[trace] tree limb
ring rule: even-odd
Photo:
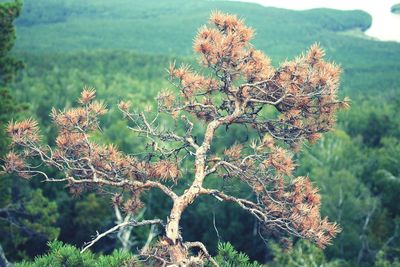
[[[136,221],[132,221],[124,222],[119,224],[100,234],[97,234],[96,238],[95,238],[86,245],[81,251],[81,253],[85,252],[86,250],[92,246],[102,238],[116,231],[120,228],[128,226],[140,226],[152,224],[163,224],[163,221],[159,219],[155,219],[151,220],[146,220],[138,222]]]

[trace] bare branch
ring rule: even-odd
[[[90,184],[107,185],[111,186],[118,187],[130,186],[137,189],[154,188],[159,188],[167,195],[174,200],[178,197],[171,189],[164,185],[158,182],[152,181],[148,181],[144,182],[124,180],[116,182],[102,179],[93,180],[89,179],[76,179],[72,177],[65,178],[46,178],[45,182],[62,182],[66,181],[72,184]]]
[[[146,220],[138,222],[136,221],[130,221],[121,223],[117,225],[102,233],[97,235],[93,240],[86,244],[82,250],[81,249],[81,253],[83,253],[97,242],[102,238],[114,232],[123,227],[130,226],[135,226],[133,227],[154,224],[159,224],[163,225],[163,224],[162,220],[158,219],[154,219],[152,220]]]

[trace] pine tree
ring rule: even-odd
[[[338,101],[337,92],[339,87],[340,67],[324,60],[324,51],[316,43],[304,54],[275,68],[269,58],[250,44],[254,32],[235,16],[216,12],[211,14],[209,26],[201,27],[194,41],[194,51],[199,54],[201,66],[206,69],[203,74],[195,71],[189,66],[171,64],[168,70],[170,81],[176,90],[167,89],[160,92],[157,98],[158,107],[155,114],[134,110],[128,100],[121,101],[118,106],[133,132],[140,138],[146,138],[147,144],[145,151],[134,151],[137,156],[122,153],[116,146],[98,144],[90,138],[100,127],[99,117],[107,113],[107,108],[104,103],[96,100],[96,91],[86,87],[81,94],[78,107],[64,110],[52,110],[51,117],[59,131],[55,148],[42,144],[37,123],[31,119],[9,123],[8,132],[12,139],[13,149],[6,157],[4,168],[6,172],[17,173],[26,180],[39,175],[47,182],[65,182],[73,194],[81,194],[87,189],[94,188],[113,194],[112,202],[124,208],[126,213],[134,213],[142,208],[141,196],[154,187],[171,199],[172,205],[168,218],[124,222],[98,235],[83,248],[83,253],[103,237],[123,227],[161,224],[166,232],[155,246],[141,252],[142,258],[167,265],[200,265],[207,260],[214,265],[219,266],[201,242],[188,242],[182,239],[180,224],[182,214],[199,196],[208,196],[237,205],[259,221],[266,236],[280,236],[283,244],[290,247],[292,237],[309,239],[323,249],[340,230],[339,226],[320,216],[320,196],[308,177],[295,177],[293,154],[299,150],[305,141],[312,143],[335,125],[335,115],[338,109],[348,107],[348,100]],[[213,188],[208,188],[204,182],[209,179],[236,179],[246,184],[253,192],[253,199],[244,199]],[[215,146],[215,137],[230,133],[230,127],[248,127],[252,138],[245,142],[237,142],[221,150]],[[58,177],[51,177],[31,164],[33,159],[38,159],[47,166],[56,169],[62,174]],[[181,193],[172,187],[186,176],[192,176],[186,181],[190,185]],[[166,125],[162,120],[169,115],[176,123]]]

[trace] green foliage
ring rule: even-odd
[[[365,29],[371,24],[371,18],[368,14],[358,11],[339,12],[327,9],[315,10],[300,12],[271,8],[267,8],[257,5],[237,2],[211,1],[197,0],[193,1],[177,0],[162,2],[154,0],[146,1],[112,1],[96,0],[89,3],[66,0],[58,1],[56,6],[52,0],[26,0],[25,8],[19,22],[21,39],[17,47],[37,51],[73,51],[99,49],[132,49],[146,53],[186,55],[191,54],[191,44],[192,35],[208,16],[211,10],[217,9],[225,12],[234,13],[247,18],[248,23],[258,31],[257,47],[261,44],[263,49],[268,48],[284,52],[288,47],[292,51],[293,46],[298,40],[303,44],[315,41],[310,33],[315,32],[324,37],[335,32],[358,27]],[[275,47],[278,43],[286,48]],[[290,40],[290,45],[284,42]],[[46,12],[42,11],[46,7]]]
[[[400,94],[397,92],[386,92],[379,95],[364,97],[357,100],[349,111],[342,117],[343,125],[347,133],[352,137],[356,137],[360,136],[364,145],[375,148],[381,146],[381,139],[385,137],[393,137],[399,139],[400,137],[400,116],[393,116],[393,114],[397,114],[400,110]],[[382,105],[374,105],[374,103],[385,103]]]
[[[23,202],[27,203],[24,206],[26,213],[30,214],[30,218],[23,219],[22,222],[25,226],[33,231],[46,235],[50,239],[54,239],[58,237],[59,229],[54,226],[58,217],[57,205],[54,201],[50,201],[45,197],[43,195],[41,189],[35,189],[30,195],[24,196]]]
[[[2,244],[8,255],[13,259],[17,259],[26,257],[33,253],[40,248],[41,244],[47,240],[57,238],[60,230],[55,224],[59,216],[56,203],[43,196],[41,188],[34,190],[20,183],[10,186],[6,192],[14,188],[18,187],[20,195],[12,195],[16,200],[11,199],[9,194],[2,195],[2,203],[8,210],[8,216],[5,221],[0,221],[0,234],[2,237]],[[1,177],[0,181],[1,185],[9,185],[9,177]]]
[[[256,262],[252,262],[247,255],[241,252],[236,251],[234,247],[229,243],[219,243],[218,246],[218,253],[216,257],[214,258],[221,267],[261,267],[264,265],[261,265]]]
[[[15,29],[13,23],[15,19],[19,16],[22,5],[20,1],[16,0],[18,1],[5,3],[0,3],[0,85],[3,85],[11,80],[16,71],[22,67],[22,63],[14,58],[8,55],[10,51],[13,47],[15,42]]]
[[[270,245],[274,258],[270,266],[273,267],[296,267],[300,266],[309,267],[313,266],[326,267],[335,267],[344,266],[344,262],[341,262],[337,260],[333,261],[328,261],[325,257],[323,251],[307,241],[302,240],[297,242],[295,246],[289,251],[283,251],[278,245],[273,243]]]
[[[316,41],[321,43],[333,60],[341,63],[345,69],[343,77],[345,82],[342,92],[353,95],[367,91],[394,90],[398,83],[397,77],[400,59],[400,47],[399,43],[379,42],[341,34],[350,30],[359,29],[366,30],[371,24],[371,18],[367,13],[359,11],[341,11],[326,9],[317,9],[305,11],[295,11],[273,8],[268,8],[253,4],[234,2],[194,0],[175,0],[166,2],[153,0],[147,1],[128,1],[120,0],[111,2],[102,0],[83,2],[68,0],[57,1],[57,5],[50,0],[26,0],[25,8],[22,12],[18,29],[19,37],[16,47],[18,52],[27,52],[58,53],[103,50],[113,51],[117,50],[134,51],[138,53],[187,56],[192,54],[192,38],[198,27],[202,25],[212,10],[218,10],[237,14],[245,19],[247,24],[258,30],[253,44],[271,56],[275,65],[284,60],[292,57]]]
[[[351,110],[348,115],[348,125],[345,126],[351,135],[361,138],[363,146],[359,149],[368,157],[363,160],[364,167],[358,179],[366,185],[381,204],[374,213],[374,218],[371,223],[368,235],[370,244],[379,250],[385,245],[385,253],[388,258],[392,258],[398,254],[400,245],[399,230],[399,224],[400,210],[398,206],[400,190],[400,173],[399,168],[400,156],[400,121],[398,116],[393,115],[399,113],[399,94],[393,96],[390,94],[372,99],[365,100],[363,104]],[[378,101],[386,104],[379,106],[372,105]]]
[[[127,252],[115,251],[110,255],[105,255],[97,256],[88,251],[81,253],[76,247],[57,241],[53,241],[49,243],[49,252],[42,256],[38,257],[32,262],[25,261],[16,265],[16,267],[62,267],[66,266],[71,267],[110,267],[131,266],[135,261],[133,256]],[[133,265],[137,267],[141,265]]]
[[[400,216],[400,208],[398,204],[400,201],[400,170],[398,166],[400,165],[400,140],[392,137],[384,137],[381,141],[382,146],[375,150],[374,151],[374,155],[370,163],[372,165],[369,169],[371,171],[368,176],[366,175],[374,193],[381,196],[382,204],[389,210],[391,214]]]
[[[369,248],[377,251],[387,244],[386,255],[392,259],[398,252],[399,243],[398,224],[399,211],[398,204],[400,191],[398,162],[400,162],[399,133],[400,126],[398,117],[392,115],[398,113],[398,96],[389,100],[382,100],[387,104],[379,107],[373,105],[378,99],[364,101],[362,105],[354,107],[350,112],[343,117],[344,127],[350,135],[346,134],[342,131],[337,131],[325,137],[316,145],[304,153],[300,160],[300,173],[310,175],[320,187],[323,199],[322,213],[334,218],[341,224],[343,230],[332,246],[326,249],[328,257],[343,258],[349,261],[359,259],[363,265],[369,266],[374,260],[375,254],[366,252],[365,247],[367,243]]]
[[[347,260],[356,259],[362,246],[362,241],[359,237],[363,234],[363,230],[361,226],[364,224],[366,217],[379,200],[374,199],[369,190],[357,177],[360,176],[366,166],[365,163],[366,158],[361,149],[360,140],[352,139],[344,132],[340,130],[336,131],[327,135],[315,145],[304,151],[299,163],[299,174],[308,175],[313,179],[320,189],[322,197],[322,214],[330,218],[334,218],[341,226],[343,230],[333,242],[333,246],[329,246],[326,250],[329,256],[334,257],[342,258]]]
[[[74,218],[74,222],[78,225],[80,225],[89,229],[95,229],[100,225],[104,224],[104,222],[109,216],[111,212],[111,204],[109,200],[98,198],[94,193],[90,193],[86,198],[81,201],[77,203],[75,208],[79,214]]]
[[[0,156],[4,156],[7,150],[7,147],[9,143],[6,132],[5,131],[5,126],[19,110],[19,107],[11,95],[9,91],[9,90],[0,88]]]
[[[115,221],[113,209],[109,198],[100,196],[93,193],[87,192],[83,193],[81,196],[75,197],[67,193],[63,187],[56,188],[56,194],[49,197],[56,200],[60,211],[60,216],[56,224],[60,227],[60,234],[58,238],[64,242],[78,246],[80,246],[85,242],[90,241],[97,231],[102,232],[114,225]],[[115,244],[115,238],[105,238],[95,246],[92,250],[97,251],[105,246],[110,246],[112,249]],[[54,190],[54,187],[49,186],[46,190]]]
[[[400,267],[400,261],[398,257],[397,257],[393,259],[389,259],[385,256],[387,256],[385,250],[380,250],[377,254],[375,265],[375,267]]]
[[[33,252],[36,253],[38,247],[49,238],[53,239],[57,237],[59,232],[59,228],[55,226],[58,215],[56,202],[48,200],[43,194],[42,190],[33,188],[28,184],[21,181],[17,181],[17,177],[7,176],[0,176],[0,216],[0,233],[2,246],[4,246],[5,253],[13,259],[22,258]],[[22,68],[22,62],[9,55],[14,45],[15,41],[15,29],[13,22],[19,15],[22,5],[21,1],[13,1],[15,2],[0,3],[0,156],[3,157],[7,149],[9,141],[6,137],[5,130],[5,126],[8,121],[19,116],[21,111],[27,107],[16,103],[8,89],[4,88],[12,81],[18,70]]]
[[[13,99],[10,93],[5,87],[6,84],[10,82],[18,70],[22,67],[22,63],[9,55],[10,51],[14,45],[15,41],[15,29],[13,23],[18,16],[22,5],[18,0],[14,2],[4,3],[0,3],[0,156],[4,155],[8,142],[5,133],[4,125],[7,123],[18,110],[18,106]]]

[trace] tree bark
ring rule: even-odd
[[[203,182],[205,178],[206,162],[206,157],[211,145],[216,129],[222,124],[231,122],[234,119],[239,116],[242,111],[238,102],[236,102],[236,109],[232,114],[222,118],[213,121],[208,124],[204,136],[203,144],[196,149],[195,164],[195,177],[191,186],[180,196],[175,199],[166,227],[166,236],[171,244],[170,249],[170,256],[173,263],[183,263],[188,257],[188,250],[181,245],[181,238],[179,230],[179,226],[183,211],[201,194],[204,189],[203,186]]]
[[[200,190],[196,190],[196,188],[192,185],[183,195],[177,198],[174,202],[169,218],[169,220],[166,226],[166,235],[168,239],[171,244],[170,251],[170,255],[172,262],[176,263],[180,263],[185,261],[188,257],[188,251],[183,247],[181,243],[182,239],[180,234],[179,227],[180,222],[182,214],[187,207],[196,199],[199,194]]]
[[[205,169],[206,155],[210,147],[215,131],[223,122],[219,120],[217,120],[208,124],[203,143],[196,151],[195,166],[195,178],[190,188],[185,191],[184,194],[175,199],[166,227],[166,236],[172,244],[170,250],[170,254],[172,262],[177,263],[184,262],[184,260],[188,258],[188,251],[181,244],[181,238],[179,230],[179,226],[183,211],[200,195],[203,188],[202,186],[205,176]]]

